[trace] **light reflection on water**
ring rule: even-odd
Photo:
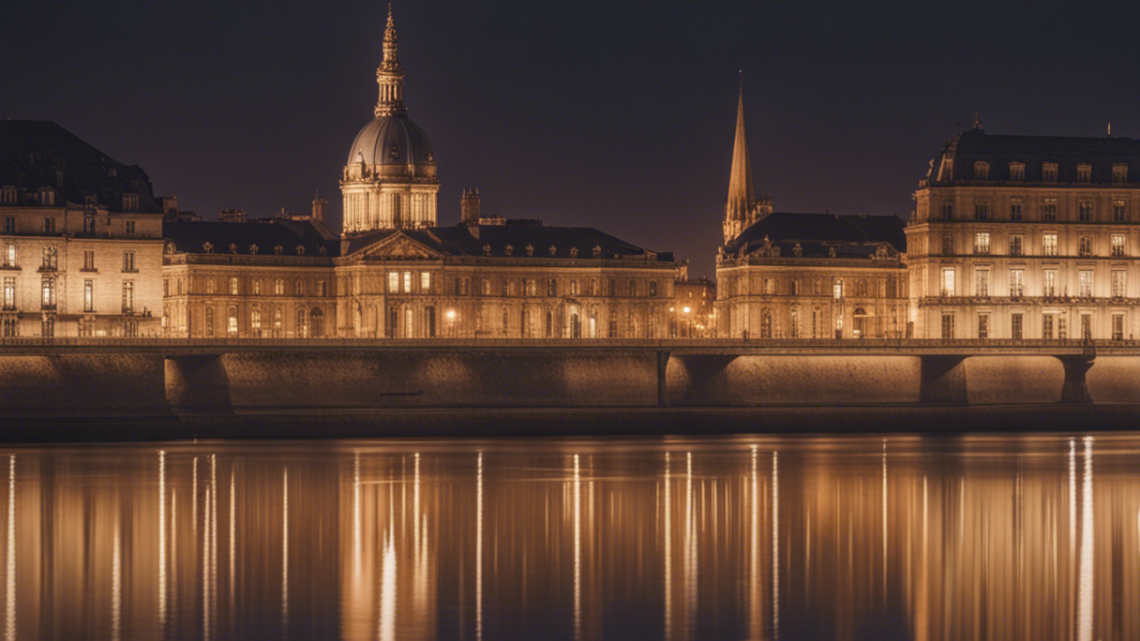
[[[789,438],[648,440],[365,441],[349,443],[182,444],[10,450],[4,541],[5,639],[72,638],[619,639],[1137,639],[1140,632],[1140,434],[1098,436]]]

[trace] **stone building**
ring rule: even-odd
[[[1114,137],[1092,138],[990,135],[978,123],[945,144],[916,193],[916,211],[906,230],[917,335],[929,338],[980,338],[1051,339],[1068,338],[1125,339],[1140,335],[1140,316],[1135,307],[1140,291],[1140,189],[1140,141]]]
[[[162,297],[158,277],[162,262],[162,211],[153,196],[149,177],[140,167],[121,164],[53,122],[4,120],[0,122],[0,249],[0,336],[127,337],[158,335]]]
[[[743,98],[741,93],[724,225],[725,241],[717,256],[716,320],[718,336],[754,338],[831,338],[898,337],[908,335],[907,314],[906,241],[902,219],[892,216],[860,216],[774,212],[771,198],[755,196],[744,122]]]
[[[173,219],[165,225],[166,249],[163,272],[166,328],[170,336],[206,337],[481,338],[664,338],[669,330],[673,284],[679,268],[671,253],[652,252],[591,228],[545,226],[538,220],[513,220],[481,214],[478,190],[464,192],[459,225],[438,226],[436,207],[439,184],[430,139],[408,116],[402,93],[404,73],[397,56],[397,37],[390,12],[384,38],[384,57],[376,76],[381,90],[372,121],[360,131],[353,142],[341,178],[345,223],[339,237],[325,226],[324,202],[317,198],[311,215],[255,221],[227,213],[219,223]]]
[[[716,337],[716,316],[715,312],[716,294],[716,283],[706,278],[691,279],[683,278],[674,282],[674,298],[670,307],[671,316],[670,337],[699,338]]]

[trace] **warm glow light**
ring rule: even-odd
[[[353,567],[355,572],[359,573],[362,569],[361,562],[361,526],[361,502],[360,491],[361,487],[360,474],[360,456],[357,452],[354,456],[353,512]]]
[[[476,641],[482,641],[482,574],[483,530],[483,455],[481,451],[478,455],[477,486],[477,525],[476,548]]]
[[[773,451],[772,517],[772,598],[773,606],[772,639],[779,639],[779,491],[778,468],[778,452]]]
[[[682,311],[684,312],[682,313],[688,314],[691,312],[691,308],[687,306],[685,306]]]
[[[664,638],[668,641],[672,638],[672,624],[671,607],[672,603],[671,550],[671,511],[670,454],[666,452],[665,457],[664,492],[664,585],[665,589],[664,602]]]
[[[282,625],[283,637],[287,637],[288,627],[288,507],[288,472],[286,467],[283,472],[283,511],[282,522],[283,526],[282,535],[282,541],[283,545],[282,558],[283,565],[282,570]]]
[[[16,575],[15,558],[16,554],[15,523],[15,499],[16,459],[15,455],[10,455],[7,538],[6,581],[6,616],[5,637],[6,641],[14,641],[16,637]]]
[[[1085,437],[1083,441],[1084,447],[1084,468],[1082,490],[1082,507],[1078,607],[1078,633],[1077,637],[1079,641],[1093,641],[1093,597],[1094,527],[1093,498],[1093,468],[1092,451],[1093,437]]]
[[[581,639],[581,503],[579,455],[575,453],[574,458],[574,593],[574,639]]]
[[[165,452],[160,449],[159,456],[159,508],[158,531],[159,536],[158,571],[158,582],[159,603],[158,610],[160,627],[165,627],[167,606],[166,548],[165,490]]]
[[[390,532],[385,538],[381,575],[380,604],[380,620],[379,637],[380,641],[393,641],[395,637],[396,601],[396,556],[394,548],[394,533]]]
[[[757,447],[753,446],[751,452],[751,524],[750,551],[750,606],[749,612],[750,626],[750,639],[758,639],[762,638],[761,629],[761,610],[759,548],[759,495]]]
[[[456,312],[450,309],[446,311],[446,316],[448,320],[454,320],[456,316]]]

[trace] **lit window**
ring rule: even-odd
[[[134,309],[134,299],[135,289],[133,281],[124,281],[122,288],[122,313],[132,313]]]
[[[833,284],[833,296],[835,299],[839,299],[843,298],[843,279],[836,279]]]
[[[990,253],[990,234],[987,232],[978,232],[975,234],[974,253],[984,255]]]
[[[1057,248],[1058,242],[1056,233],[1044,233],[1042,239],[1042,254],[1046,256],[1057,256]]]
[[[94,280],[84,280],[84,312],[90,313],[95,311],[94,306]]]
[[[1120,298],[1126,296],[1126,270],[1113,270],[1111,276],[1111,297]]]
[[[388,293],[399,293],[399,276],[398,272],[389,272],[388,277]]]
[[[251,328],[254,332],[260,331],[261,325],[261,312],[259,308],[255,307],[251,311],[251,320],[250,324]]]
[[[16,267],[17,257],[17,252],[16,245],[12,244],[8,244],[6,253],[5,257],[6,267]]]
[[[1079,245],[1079,256],[1092,256],[1092,241],[1091,237],[1086,236],[1080,238]]]
[[[1023,236],[1019,235],[1010,235],[1009,240],[1009,256],[1023,256]]]
[[[1079,273],[1079,296],[1082,298],[1088,298],[1093,296],[1093,271],[1089,270],[1081,270]]]
[[[231,277],[229,280],[229,291],[230,295],[235,295],[235,296],[239,294],[239,279],[235,277]]]
[[[955,294],[955,285],[954,268],[945,268],[942,270],[941,291],[941,296],[946,297],[953,297]]]
[[[227,319],[227,333],[231,336],[237,336],[238,332],[238,322],[237,309],[234,305],[228,308]]]
[[[284,284],[283,279],[275,279],[274,284],[274,294],[280,296],[284,296]]]
[[[406,271],[404,273],[403,284],[405,293],[412,293],[412,272]]]
[[[206,286],[206,294],[214,294],[216,290],[216,286],[215,279],[211,277],[207,279]]]
[[[50,277],[44,277],[42,280],[42,309],[54,309],[55,305],[55,285],[54,280]]]
[[[1111,256],[1125,256],[1125,236],[1121,234],[1114,234],[1111,238]]]
[[[1024,295],[1024,269],[1018,268],[1010,269],[1010,296],[1015,297],[1020,297]]]
[[[1056,270],[1047,270],[1044,272],[1043,287],[1043,295],[1047,297],[1056,296],[1056,288],[1057,274]]]
[[[975,272],[975,296],[982,297],[988,297],[990,294],[990,273],[989,269],[977,269]]]
[[[253,282],[253,295],[257,296],[261,294],[261,280],[256,278]]]
[[[5,277],[3,283],[3,309],[6,311],[12,311],[16,309],[16,299],[15,295],[16,279],[15,277]]]
[[[1078,206],[1078,218],[1079,222],[1088,222],[1092,221],[1093,203],[1086,201],[1081,201]]]
[[[1127,214],[1127,206],[1125,200],[1118,199],[1113,201],[1113,222],[1126,222]]]
[[[1054,198],[1048,198],[1043,200],[1042,209],[1042,220],[1047,221],[1057,221],[1057,200]]]
[[[49,246],[45,246],[42,251],[42,270],[47,271],[55,271],[57,268],[58,253],[57,248]]]
[[[421,292],[430,292],[431,288],[431,272],[421,272]]]

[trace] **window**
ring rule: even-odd
[[[1122,234],[1115,234],[1111,236],[1111,256],[1125,256],[1125,236]]]
[[[207,279],[206,286],[206,294],[214,294],[216,291],[216,283],[215,278],[211,277]]]
[[[545,329],[544,334],[546,338],[553,338],[553,314],[551,310],[547,310],[545,314]]]
[[[128,220],[124,222],[124,231],[126,236],[131,237],[136,236],[136,221]],[[136,209],[137,207],[137,195],[136,197]]]
[[[85,212],[83,223],[83,234],[93,235],[96,231],[96,221],[93,211]]]
[[[328,297],[328,292],[327,281],[323,280],[317,280],[317,296],[322,297]]]
[[[941,319],[941,339],[950,339],[954,338],[954,313],[943,313]]]
[[[214,336],[215,332],[215,326],[214,309],[208,306],[205,310],[205,336],[209,338]]]
[[[776,287],[775,280],[770,278],[765,278],[763,284],[764,289],[763,290],[765,295],[774,295]]]
[[[1093,271],[1089,270],[1079,270],[1079,296],[1082,298],[1091,298],[1093,295]]]
[[[5,256],[5,266],[13,268],[16,267],[17,257],[17,252],[16,245],[8,243]]]
[[[1113,202],[1113,222],[1126,222],[1127,214],[1127,208],[1126,201],[1119,199],[1115,199]]]
[[[629,297],[636,297],[636,282],[633,280],[629,280]]]
[[[658,283],[655,281],[649,281],[649,297],[657,297],[657,287]]]
[[[254,279],[252,283],[253,287],[252,286],[253,295],[257,296],[261,295],[261,279]]]
[[[434,306],[427,306],[424,311],[424,321],[426,336],[430,338],[436,337],[436,318]]]
[[[1067,336],[1066,317],[1062,315],[1058,314],[1057,319],[1058,339],[1065,340]]]
[[[509,332],[509,309],[505,307],[502,310],[502,315],[501,330],[504,335],[507,335]]]
[[[234,337],[238,335],[238,330],[239,326],[236,306],[230,306],[227,311],[227,333],[229,336]]]
[[[1057,274],[1056,270],[1045,270],[1043,276],[1043,296],[1050,297],[1056,296],[1056,279]]]
[[[262,320],[261,311],[256,305],[251,311],[250,326],[256,337],[260,335],[261,325]]]
[[[836,299],[843,299],[843,279],[836,279],[833,284],[833,297]]]
[[[793,279],[792,284],[792,295],[797,296],[801,294],[801,281],[798,279]]]
[[[1093,218],[1093,203],[1086,201],[1081,201],[1078,205],[1078,218],[1079,222],[1091,222]]]
[[[275,279],[274,284],[274,294],[280,296],[284,296],[284,284],[283,279]]]
[[[234,296],[239,295],[239,279],[236,277],[231,277],[229,280],[229,293]]]
[[[425,293],[429,293],[431,290],[431,276],[432,276],[430,272],[421,272],[421,292]]]
[[[557,279],[549,279],[547,285],[547,297],[553,297],[557,296]]]
[[[1128,164],[1113,164],[1113,183],[1118,184],[1128,183]]]
[[[1046,256],[1057,256],[1057,233],[1044,233],[1042,239],[1042,254]]]
[[[1025,167],[1024,163],[1016,162],[1009,163],[1010,181],[1024,181],[1024,173]]]
[[[1042,209],[1042,220],[1047,221],[1057,221],[1057,200],[1054,198],[1047,198],[1043,200]]]
[[[403,280],[403,291],[406,293],[412,293],[412,272],[405,270]]]
[[[1021,221],[1023,218],[1023,200],[1016,198],[1011,200],[1010,204],[1009,219],[1012,221]]]
[[[54,316],[48,316],[43,319],[41,325],[41,335],[44,337],[54,337],[55,320]]]
[[[176,279],[176,287],[177,295],[182,295],[183,291],[183,282],[181,278],[177,278],[179,279]]]
[[[282,307],[278,306],[274,308],[273,324],[273,328],[275,333],[279,333],[283,327],[283,312]]]
[[[123,272],[136,272],[135,253],[134,251],[128,251],[123,253]]]
[[[481,283],[481,294],[488,297],[491,293],[491,283],[489,279],[483,279]]]
[[[977,161],[974,165],[974,176],[975,180],[987,180],[989,177],[989,163],[982,161]]]
[[[47,234],[51,234],[55,233],[55,219],[50,217],[45,217],[43,220],[43,233]]]
[[[42,252],[42,264],[41,269],[44,271],[55,271],[57,268],[58,253],[57,248],[50,246],[44,246]]]
[[[980,313],[978,316],[978,338],[983,340],[989,338],[990,315],[987,313]]]
[[[1054,314],[1046,314],[1042,316],[1042,338],[1048,340],[1053,339],[1054,325]]]
[[[134,281],[124,281],[122,285],[122,313],[133,313],[135,300],[135,285]]]
[[[55,281],[50,277],[44,277],[42,280],[42,309],[49,310],[55,309],[56,302],[55,289]]]
[[[319,308],[313,308],[310,315],[311,335],[315,337],[320,337],[324,335],[323,326],[323,310]],[[409,314],[411,311],[409,308]]]
[[[985,255],[990,253],[990,234],[987,232],[978,232],[975,234],[974,253],[977,254]]]
[[[822,283],[820,279],[816,279],[813,284],[813,295],[819,297],[817,296],[822,296]]]
[[[579,294],[578,281],[575,279],[570,281],[570,285],[569,292],[571,296],[576,296]],[[506,284],[504,283],[504,289]]]
[[[84,312],[91,313],[95,311],[94,300],[94,280],[84,280]]]
[[[1113,314],[1112,319],[1112,340],[1121,341],[1124,337],[1124,314]]]
[[[986,297],[990,296],[990,273],[989,269],[975,269],[975,296],[982,297]]]
[[[955,296],[955,285],[954,268],[945,268],[942,270],[941,291],[941,297],[951,297]]]
[[[989,202],[986,200],[975,201],[974,210],[974,220],[987,220],[989,217]]]
[[[1080,317],[1081,321],[1082,338],[1087,339],[1092,339],[1092,313],[1082,313]]]
[[[295,296],[304,296],[305,292],[304,281],[301,279],[295,279]]]
[[[1113,270],[1111,273],[1111,296],[1115,298],[1122,298],[1126,296],[1126,270]]]
[[[952,220],[954,216],[954,208],[952,202],[943,202],[941,206],[941,216],[943,220]]]
[[[399,276],[398,272],[389,272],[388,277],[388,293],[390,294],[399,293]]]
[[[1024,269],[1020,268],[1010,269],[1010,290],[1009,295],[1012,297],[1020,297],[1024,295]]]
[[[617,314],[614,310],[610,312],[608,327],[608,338],[618,338],[618,325]]]
[[[84,262],[83,271],[96,271],[95,266],[95,254],[93,250],[84,250]]]
[[[298,309],[296,316],[296,336],[300,338],[308,338],[309,334],[309,328],[308,317],[305,309]]]
[[[1023,256],[1023,235],[1009,235],[1009,256]]]
[[[1091,256],[1093,252],[1092,251],[1092,238],[1087,236],[1080,238],[1079,245],[1079,256]]]
[[[790,325],[789,329],[791,338],[800,338],[799,323],[799,313],[798,308],[794,307],[790,311]]]
[[[1087,163],[1080,163],[1077,167],[1077,179],[1079,183],[1087,183],[1091,182],[1091,165]]]
[[[1058,167],[1057,163],[1047,162],[1042,164],[1042,180],[1046,182],[1057,182]]]
[[[134,194],[124,193],[122,196],[122,211],[137,211],[139,198],[138,194]]]
[[[16,234],[16,217],[4,217],[4,234]]]
[[[1011,338],[1015,340],[1023,340],[1023,313],[1013,313],[1011,316]]]
[[[16,308],[16,300],[15,293],[16,281],[15,277],[5,277],[3,281],[3,310],[8,311],[14,311]]]

